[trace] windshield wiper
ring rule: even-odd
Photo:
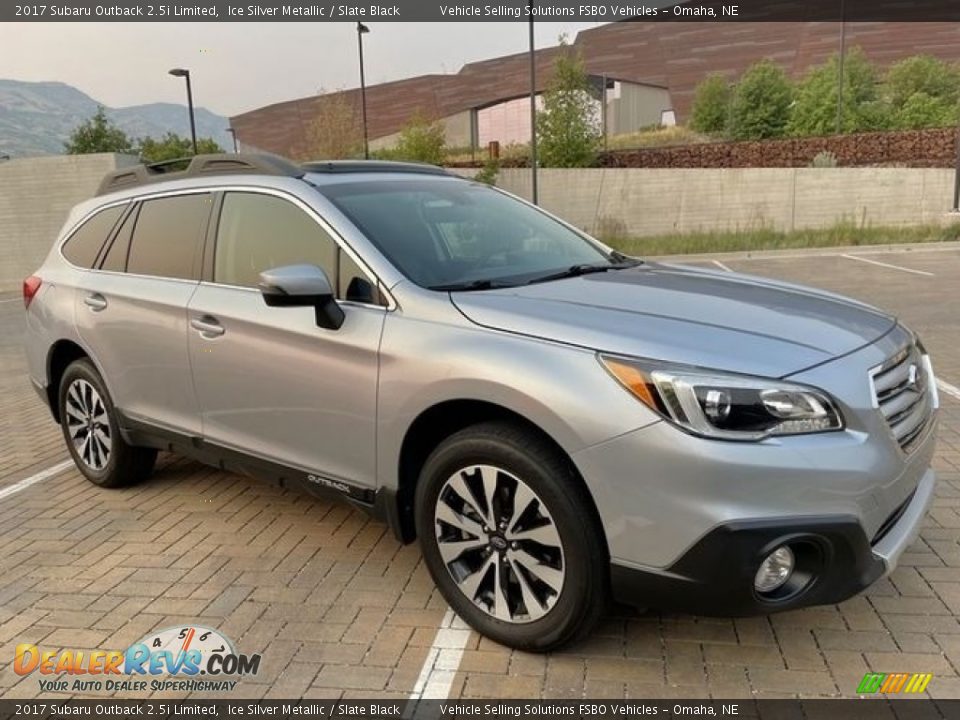
[[[534,278],[526,284],[532,284],[596,273],[632,268],[642,263],[642,261],[629,258],[625,261],[600,265],[598,264],[580,264],[574,265],[564,270]]]
[[[479,279],[470,281],[429,286],[429,290],[442,291],[463,291],[486,290],[500,288],[510,287],[510,284],[500,282],[489,279]]]

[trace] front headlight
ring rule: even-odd
[[[773,380],[693,368],[684,368],[640,360],[599,355],[602,364],[625,388],[646,405],[680,427],[694,434],[717,439],[754,441],[773,436],[808,434],[843,429],[843,420],[833,401],[824,393],[812,388],[781,380]]]

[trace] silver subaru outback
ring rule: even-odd
[[[504,192],[425,166],[371,162],[294,164],[271,155],[196,156],[186,168],[139,166],[108,174],[97,197],[75,207],[45,264],[24,283],[30,375],[38,393],[49,405],[80,472],[100,487],[124,486],[149,476],[159,449],[177,452],[226,469],[338,497],[383,519],[404,543],[418,539],[433,579],[452,608],[478,631],[506,645],[532,650],[553,649],[587,633],[611,597],[634,605],[717,615],[759,614],[845,600],[891,571],[914,538],[934,495],[933,457],[938,400],[931,362],[918,338],[889,314],[843,297],[766,279],[638,260],[618,253],[560,220]]]

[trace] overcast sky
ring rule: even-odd
[[[166,75],[169,68],[179,66],[191,69],[195,103],[227,117],[274,102],[359,85],[355,27],[354,23],[0,23],[0,78],[36,81],[61,81],[74,86],[111,108],[160,101],[184,102],[183,81]],[[419,23],[368,22],[371,32],[363,38],[368,85],[426,73],[456,72],[464,63],[527,50],[527,22],[477,23],[473,22]],[[570,35],[600,23],[543,23],[535,23],[538,47],[556,44],[561,32]]]

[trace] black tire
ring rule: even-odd
[[[458,615],[480,633],[506,646],[528,651],[543,652],[559,648],[588,634],[607,606],[609,563],[600,525],[591,510],[591,500],[570,461],[537,434],[515,423],[493,422],[471,426],[447,438],[430,455],[423,468],[416,488],[415,505],[416,528],[427,567],[443,596]],[[450,499],[448,479],[467,477],[470,483],[484,482],[471,466],[492,466],[506,472],[496,474],[495,488],[506,482],[508,499],[498,501],[498,508],[510,507],[508,526],[516,522],[517,490],[509,491],[513,480],[522,481],[544,507],[561,542],[563,579],[561,591],[551,596],[553,604],[540,618],[527,614],[525,597],[522,605],[514,604],[520,620],[496,618],[488,600],[461,590],[441,553],[437,527],[446,532],[449,527],[436,519],[442,491]],[[468,551],[479,554],[476,564],[482,564],[485,557],[509,569],[511,561],[503,557],[512,551],[496,544],[492,535],[475,535],[487,543],[485,549]],[[480,588],[489,588],[504,572],[508,588],[515,588],[513,595],[505,591],[503,598],[515,597],[520,587],[517,571],[493,568],[476,572],[484,577]],[[482,514],[491,503],[479,500],[474,492],[474,500],[483,506]],[[506,542],[515,552],[517,543]],[[458,557],[450,567],[462,562]]]
[[[132,446],[125,442],[120,433],[115,409],[102,378],[91,362],[86,359],[78,359],[68,366],[61,379],[58,396],[60,424],[69,451],[80,472],[95,485],[107,488],[116,488],[132,485],[145,479],[151,474],[157,455],[156,449]],[[71,433],[71,425],[84,409],[76,404],[78,394],[84,407],[88,397],[96,397],[90,404],[103,411],[96,415],[104,420],[92,425],[99,431],[97,437],[108,438],[109,444],[99,441],[94,443],[94,449],[83,447],[83,457]],[[88,427],[79,433],[80,442],[93,431]],[[86,392],[91,387],[96,396]],[[68,401],[72,388],[74,393]]]

